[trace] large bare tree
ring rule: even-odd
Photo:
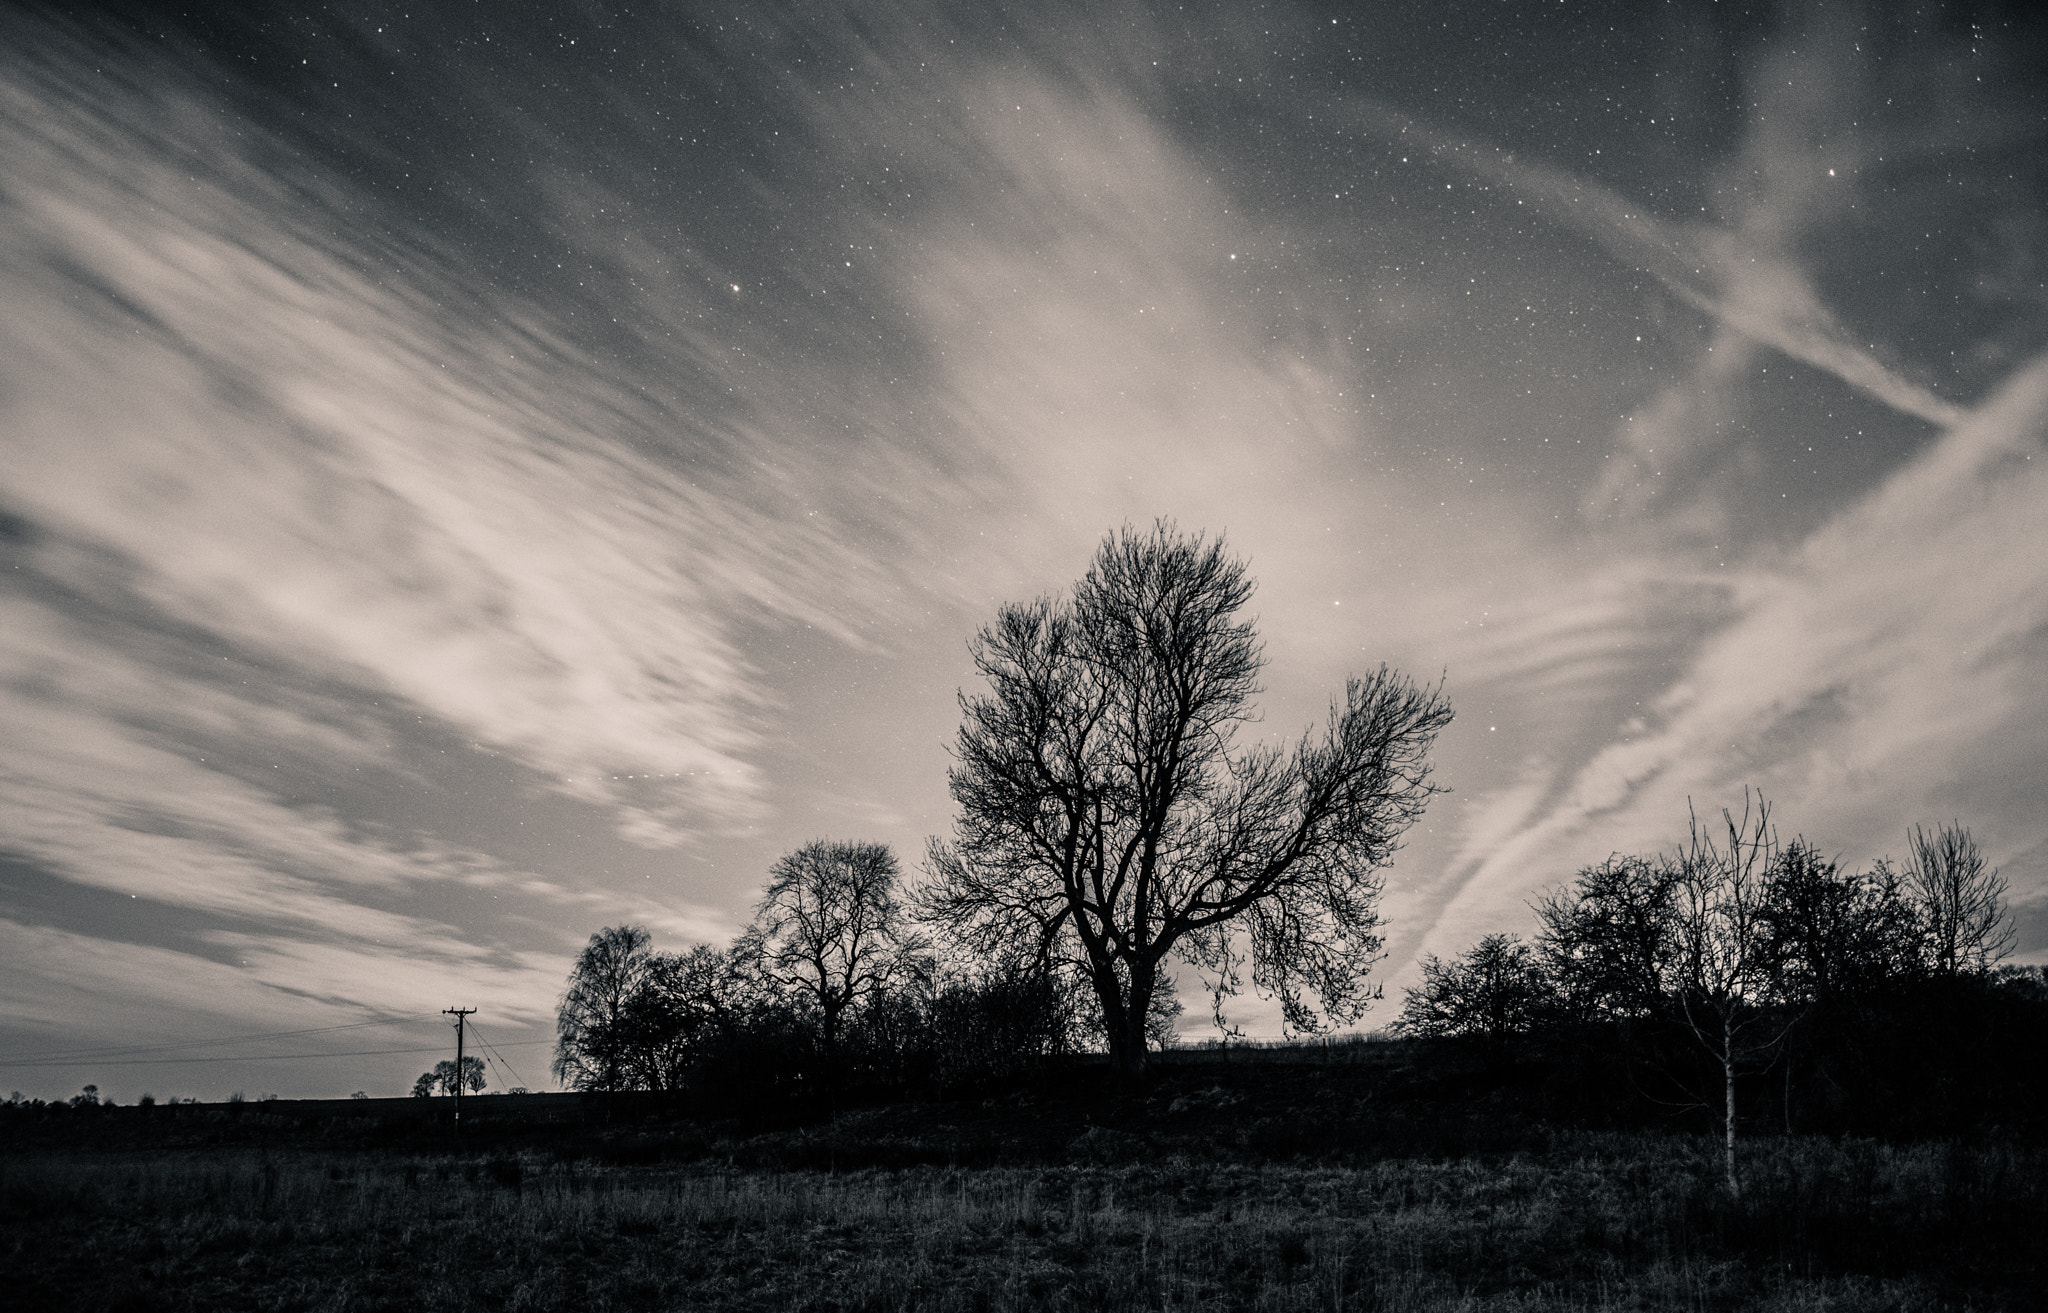
[[[1265,742],[1238,749],[1235,734],[1250,718],[1263,656],[1251,623],[1239,615],[1254,591],[1245,565],[1216,540],[1185,536],[1166,523],[1111,533],[1070,595],[1005,606],[969,647],[988,691],[961,694],[963,717],[949,779],[958,814],[952,841],[932,841],[920,909],[973,953],[996,954],[1020,944],[1081,976],[1093,994],[1116,1071],[1127,1078],[1144,1070],[1147,1022],[1172,977],[1162,968],[1171,953],[1201,970],[1219,997],[1237,990],[1247,960],[1255,986],[1278,998],[1289,1026],[1304,1031],[1356,1019],[1369,997],[1365,974],[1379,953],[1379,874],[1433,793],[1426,754],[1452,713],[1439,687],[1422,687],[1386,667],[1349,683],[1324,724],[1287,749]]]

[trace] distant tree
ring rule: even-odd
[[[1705,828],[1694,815],[1686,844],[1666,860],[1676,896],[1677,963],[1675,985],[1681,1016],[1688,1030],[1721,1070],[1724,1129],[1724,1167],[1731,1196],[1741,1194],[1735,1152],[1737,1125],[1736,1085],[1738,1073],[1771,1053],[1784,1038],[1789,1022],[1769,1009],[1776,977],[1770,926],[1765,914],[1771,873],[1779,852],[1768,803],[1759,795],[1752,805],[1745,790],[1745,809],[1740,819],[1724,808],[1721,827]]]
[[[627,1017],[628,1002],[644,982],[651,958],[650,937],[645,928],[630,924],[605,928],[593,935],[574,965],[557,1011],[557,1043],[553,1069],[557,1077],[577,1090],[611,1091],[630,1087],[633,1039]]]
[[[887,846],[875,843],[815,841],[775,861],[751,927],[737,949],[742,957],[752,957],[766,976],[801,1000],[816,1019],[818,1044],[829,1062],[836,1054],[847,1011],[876,998],[900,974],[919,943],[897,895],[898,864]]]
[[[1793,1132],[1795,1074],[1805,1064],[1823,1078],[1817,1088],[1825,1099],[1840,1102],[1847,1084],[1867,1086],[1874,1073],[1868,1069],[1871,1033],[1886,1027],[1886,1013],[1901,1001],[1900,989],[1918,975],[1917,923],[1898,870],[1883,858],[1864,872],[1845,871],[1800,837],[1785,845],[1769,872],[1760,921],[1770,943],[1777,1001],[1799,1019],[1777,1061],[1782,1070],[1782,1104],[1786,1133]]]
[[[360,1090],[353,1092],[350,1096],[351,1100],[366,1100],[370,1097],[365,1090]]]
[[[1995,987],[2013,997],[2037,1003],[2048,1003],[2048,968],[2038,965],[2025,966],[2002,966],[1994,970],[1991,979]]]
[[[1398,1032],[1418,1036],[1476,1036],[1496,1045],[1530,1029],[1543,1015],[1551,993],[1548,976],[1530,946],[1511,935],[1497,934],[1486,936],[1464,954],[1449,963],[1429,954],[1421,961],[1422,985],[1408,990],[1402,1013],[1394,1027]]]
[[[958,810],[953,840],[931,844],[919,910],[969,954],[991,959],[1018,946],[1087,983],[1117,1074],[1127,1078],[1145,1069],[1148,1027],[1170,985],[1169,954],[1197,967],[1218,999],[1237,990],[1247,956],[1254,986],[1277,997],[1290,1030],[1355,1019],[1373,995],[1364,980],[1379,951],[1379,874],[1436,789],[1429,783],[1428,749],[1452,713],[1442,694],[1386,669],[1350,683],[1325,725],[1289,750],[1265,743],[1235,751],[1235,731],[1251,718],[1262,656],[1253,625],[1239,616],[1254,590],[1245,565],[1215,540],[1185,536],[1163,520],[1146,533],[1125,528],[1108,536],[1070,595],[1003,607],[969,646],[987,692],[960,695],[963,718],[948,782]]]
[[[1072,1048],[1077,1027],[1073,1004],[1077,996],[1036,963],[1014,961],[945,980],[932,1001],[927,1022],[940,1082],[948,1086],[986,1085],[1019,1077]]]
[[[1665,1002],[1672,972],[1679,953],[1677,908],[1674,896],[1677,874],[1669,864],[1642,857],[1616,854],[1597,865],[1582,869],[1572,885],[1552,892],[1534,905],[1541,925],[1538,940],[1545,968],[1566,1008],[1582,1017],[1639,1018],[1656,1014]]]
[[[457,1067],[453,1060],[442,1060],[430,1071],[420,1074],[411,1090],[414,1097],[428,1097],[436,1095],[455,1095]],[[462,1060],[464,1079],[463,1092],[472,1093],[483,1091],[487,1083],[486,1066],[482,1059],[474,1055],[465,1055]],[[356,1097],[368,1097],[359,1093]]]
[[[465,1055],[461,1060],[461,1087],[464,1093],[480,1093],[487,1085],[486,1063],[477,1055]],[[437,1063],[431,1075],[436,1093],[453,1096],[457,1091],[457,1064],[451,1060],[444,1060]]]
[[[1968,830],[1954,821],[1930,834],[1918,825],[1911,831],[1905,881],[1918,915],[1924,967],[1936,978],[1986,974],[2010,952],[2015,933],[2004,900],[2008,883],[1988,864]]]
[[[85,1084],[79,1094],[73,1096],[69,1101],[72,1107],[99,1106],[101,1102],[96,1084]]]

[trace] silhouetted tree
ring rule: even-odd
[[[1243,562],[1226,555],[1222,542],[1187,537],[1163,521],[1146,534],[1127,528],[1109,535],[1070,595],[1003,607],[969,647],[988,692],[960,695],[963,718],[948,782],[958,810],[952,842],[933,841],[919,908],[970,952],[990,956],[1018,945],[1076,972],[1092,992],[1116,1072],[1126,1077],[1144,1070],[1148,1022],[1170,980],[1162,968],[1170,953],[1200,969],[1219,997],[1235,991],[1247,955],[1254,985],[1278,997],[1290,1029],[1354,1020],[1370,998],[1364,976],[1379,953],[1379,874],[1433,793],[1426,753],[1452,713],[1439,688],[1422,688],[1387,668],[1350,683],[1325,725],[1289,750],[1265,744],[1234,752],[1235,730],[1250,717],[1262,656],[1252,625],[1238,616],[1254,590]]]
[[[1547,975],[1530,946],[1511,935],[1497,934],[1486,937],[1451,963],[1428,954],[1421,962],[1422,986],[1408,990],[1396,1030],[1418,1036],[1476,1036],[1496,1046],[1530,1029],[1545,1013],[1552,989]]]
[[[1779,995],[1789,1003],[1829,1005],[1874,992],[1911,973],[1915,951],[1915,918],[1896,871],[1887,860],[1876,863],[1868,873],[1845,872],[1800,837],[1785,845],[1768,873],[1759,922],[1769,941]]]
[[[1040,964],[1015,958],[1007,964],[995,964],[976,974],[958,976],[940,983],[928,1008],[927,1032],[935,1057],[936,1075],[943,1086],[986,1085],[1021,1076],[1071,1048],[1079,1026],[1075,1011],[1076,995]]]
[[[750,964],[739,951],[700,944],[681,954],[650,953],[621,1011],[620,1024],[628,1086],[660,1091],[681,1089],[710,1042],[729,1038],[743,1022],[750,1004],[751,987],[747,977]]]
[[[835,1058],[846,1012],[877,997],[906,967],[906,957],[919,946],[896,895],[897,862],[883,844],[816,841],[778,859],[749,930],[737,951],[758,961],[761,972],[801,1000],[816,1015],[818,1045],[829,1063]]]
[[[456,1094],[457,1066],[454,1060],[441,1060],[431,1071],[423,1073],[415,1082],[412,1092],[415,1097],[427,1097],[435,1095],[452,1095]],[[487,1083],[486,1065],[482,1059],[474,1055],[466,1055],[462,1058],[463,1092],[472,1093],[483,1091]]]
[[[558,1037],[553,1069],[557,1077],[578,1090],[612,1091],[632,1087],[632,1038],[626,1007],[645,977],[651,959],[650,936],[644,928],[631,924],[604,928],[592,936],[573,968],[558,1008]]]
[[[2003,899],[2008,883],[1987,862],[1967,829],[1954,821],[1930,834],[1917,825],[1910,833],[1906,880],[1919,920],[1923,964],[1936,979],[1985,974],[2008,954],[2015,934]]]
[[[2011,997],[2039,1004],[2048,1004],[2048,968],[2038,965],[2026,966],[2003,966],[1994,970],[1991,979],[1995,987]]]
[[[1538,938],[1546,970],[1565,1009],[1576,1015],[1589,1018],[1639,1018],[1656,1014],[1664,1001],[1679,950],[1677,905],[1673,896],[1678,873],[1668,864],[1641,857],[1615,854],[1598,865],[1582,869],[1573,884],[1553,892],[1534,904],[1541,927]]]
[[[1917,923],[1896,868],[1884,858],[1862,873],[1843,870],[1800,837],[1785,845],[1769,873],[1761,918],[1770,942],[1777,1000],[1800,1017],[1780,1058],[1784,1123],[1788,1134],[1793,1130],[1794,1085],[1802,1066],[1819,1078],[1815,1091],[1839,1105],[1846,1083],[1868,1085],[1873,1074],[1869,1038],[1885,1026],[1900,991],[1918,975]]]

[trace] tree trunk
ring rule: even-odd
[[[1111,1032],[1110,1045],[1113,1073],[1120,1084],[1134,1084],[1142,1080],[1148,1068],[1148,1055],[1142,1023],[1138,1022],[1135,1026],[1127,1025],[1119,1027]]]
[[[1724,1015],[1722,1059],[1724,1070],[1724,1093],[1725,1125],[1724,1156],[1727,1181],[1731,1196],[1739,1197],[1740,1188],[1736,1167],[1735,1149],[1736,1131],[1736,1068],[1732,1018]]]
[[[838,1051],[840,1007],[828,1003],[823,1007],[822,1028],[822,1084],[827,1114],[836,1117],[839,1086],[839,1072]]]
[[[1114,1080],[1121,1085],[1132,1085],[1143,1079],[1148,1067],[1146,1022],[1149,1011],[1149,983],[1135,979],[1139,973],[1136,969],[1127,995],[1112,969],[1099,974],[1097,987],[1104,1003],[1105,1030],[1109,1045]]]

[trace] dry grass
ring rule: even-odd
[[[1797,1310],[2037,1308],[2032,1254],[2048,1193],[2048,1157],[2028,1149],[1791,1141],[1752,1145],[1751,1185],[1739,1204],[1717,1190],[1710,1144],[1675,1138],[1584,1137],[1502,1160],[1387,1161],[1358,1168],[1173,1161],[1053,1167],[831,1173],[672,1166],[619,1167],[513,1158],[432,1158],[255,1151],[22,1156],[0,1159],[0,1273],[13,1308],[347,1310],[732,1309]]]

